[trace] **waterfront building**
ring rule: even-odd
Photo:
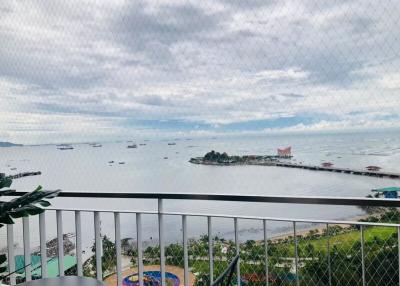
[[[282,149],[278,148],[277,151],[279,157],[283,157],[287,158],[292,157],[291,148],[291,146],[287,147]]]

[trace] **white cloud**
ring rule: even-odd
[[[314,116],[320,124],[304,125],[304,129],[349,128],[356,125],[367,129],[379,123],[389,128],[396,124],[388,119],[380,119],[384,113],[387,118],[398,112],[400,105],[396,92],[400,86],[398,51],[400,44],[393,36],[392,27],[396,27],[399,16],[399,3],[381,3],[374,1],[335,1],[331,2],[309,1],[255,1],[249,2],[223,1],[151,1],[140,2],[112,1],[70,1],[56,4],[52,1],[1,2],[0,7],[0,98],[5,113],[1,114],[0,135],[15,140],[28,140],[29,136],[43,140],[53,131],[74,138],[88,133],[92,136],[105,136],[114,129],[118,133],[135,132],[143,120],[179,120],[193,124],[208,124],[223,130],[225,125],[260,120],[274,120],[281,117]],[[138,124],[125,125],[127,119]],[[293,129],[303,129],[301,123]]]

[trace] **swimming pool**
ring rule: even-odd
[[[161,272],[159,271],[146,271],[144,272],[143,273],[143,282],[144,286],[161,286]],[[139,280],[138,273],[136,273],[131,275],[127,276],[123,279],[123,286],[139,286]],[[180,279],[174,274],[166,271],[165,276],[166,280],[166,284],[172,286],[179,286],[180,284]]]

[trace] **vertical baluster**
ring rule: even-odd
[[[267,231],[267,221],[265,220],[263,220],[264,239],[264,243],[265,257],[265,264],[266,282],[266,286],[269,286],[269,273],[268,256],[268,248]]]
[[[328,274],[329,286],[332,286],[332,276],[331,263],[331,259],[330,255],[331,251],[330,244],[330,233],[329,224],[326,225],[327,239],[327,249],[328,255],[327,253],[328,270]]]
[[[102,261],[101,257],[102,255],[101,251],[102,245],[101,247],[102,241],[101,237],[100,224],[100,213],[96,211],[97,212],[94,212],[95,235],[95,246],[96,266],[96,276],[97,280],[102,281]]]
[[[122,284],[122,276],[121,255],[121,240],[120,221],[120,214],[118,213],[114,213],[114,220],[115,234],[115,238],[116,258],[116,262],[117,282],[117,286],[121,286]]]
[[[137,262],[138,264],[139,282],[139,286],[143,286],[143,258],[142,239],[142,233],[141,214],[137,212],[136,216],[137,244],[138,260]]]
[[[398,240],[398,271],[399,275],[398,280],[400,286],[400,227],[397,228]]]
[[[182,218],[182,222],[183,240],[184,260],[184,286],[189,286],[189,264],[188,249],[187,230],[187,219],[186,215],[183,215]]]
[[[57,235],[58,255],[58,263],[59,277],[64,276],[64,250],[63,235],[62,216],[62,212],[61,210],[57,210],[56,212],[57,230]]]
[[[48,277],[47,266],[47,256],[46,237],[46,227],[45,218],[45,214],[44,212],[39,215],[39,225],[40,243],[40,247],[41,267],[41,274],[42,278],[46,278]]]
[[[362,268],[362,285],[365,286],[366,286],[365,268],[365,262],[364,245],[364,229],[363,225],[360,225],[361,245],[361,250]]]
[[[300,284],[299,274],[298,267],[298,243],[296,227],[296,223],[294,220],[293,225],[294,240],[295,252],[295,265],[296,281],[296,285],[299,286]]]
[[[83,276],[83,270],[82,251],[82,237],[81,218],[81,212],[79,211],[75,211],[75,222],[76,242],[76,247],[77,267],[77,275],[79,276]]]
[[[8,256],[8,267],[9,273],[13,273],[15,270],[14,248],[14,238],[13,225],[7,225],[7,236]],[[16,278],[15,274],[11,274],[10,277],[10,285],[16,285]]]
[[[27,281],[31,281],[31,263],[30,244],[30,238],[29,233],[30,235],[29,226],[29,217],[24,217],[22,218],[23,224],[23,233],[24,253],[24,262],[26,266],[25,271],[26,282]]]
[[[212,285],[213,279],[214,278],[213,275],[213,248],[212,229],[212,219],[209,215],[208,220],[208,240],[209,264],[209,269],[210,281],[210,285]]]
[[[240,246],[238,232],[239,231],[238,226],[238,218],[234,218],[234,237],[235,241],[236,255],[239,255],[240,253]],[[237,285],[241,286],[240,285],[241,283],[240,274],[240,258],[239,260],[236,267]]]
[[[164,226],[163,207],[163,203],[162,199],[158,199],[158,210],[159,230],[159,238],[160,254],[160,258],[161,282],[162,286],[167,286],[165,282],[165,255],[164,248],[165,250],[164,239]]]

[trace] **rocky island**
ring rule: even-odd
[[[370,168],[375,166],[369,166],[364,169],[356,169],[341,167],[336,167],[331,163],[322,163],[320,166],[316,165],[307,165],[302,162],[298,162],[290,160],[292,157],[289,147],[285,149],[278,149],[278,155],[247,155],[237,156],[239,155],[230,156],[225,152],[221,153],[213,151],[207,153],[202,157],[195,157],[190,159],[189,162],[194,164],[209,165],[222,166],[245,165],[273,166],[277,167],[292,168],[314,171],[322,171],[345,174],[367,176],[383,178],[400,179],[400,173],[386,172],[380,171],[380,168]]]
[[[204,157],[195,157],[190,159],[189,162],[194,164],[215,165],[271,165],[275,165],[280,162],[279,159],[290,159],[292,156],[270,155],[243,155],[241,156],[237,155],[229,156],[226,152],[220,153],[213,150],[204,155]]]

